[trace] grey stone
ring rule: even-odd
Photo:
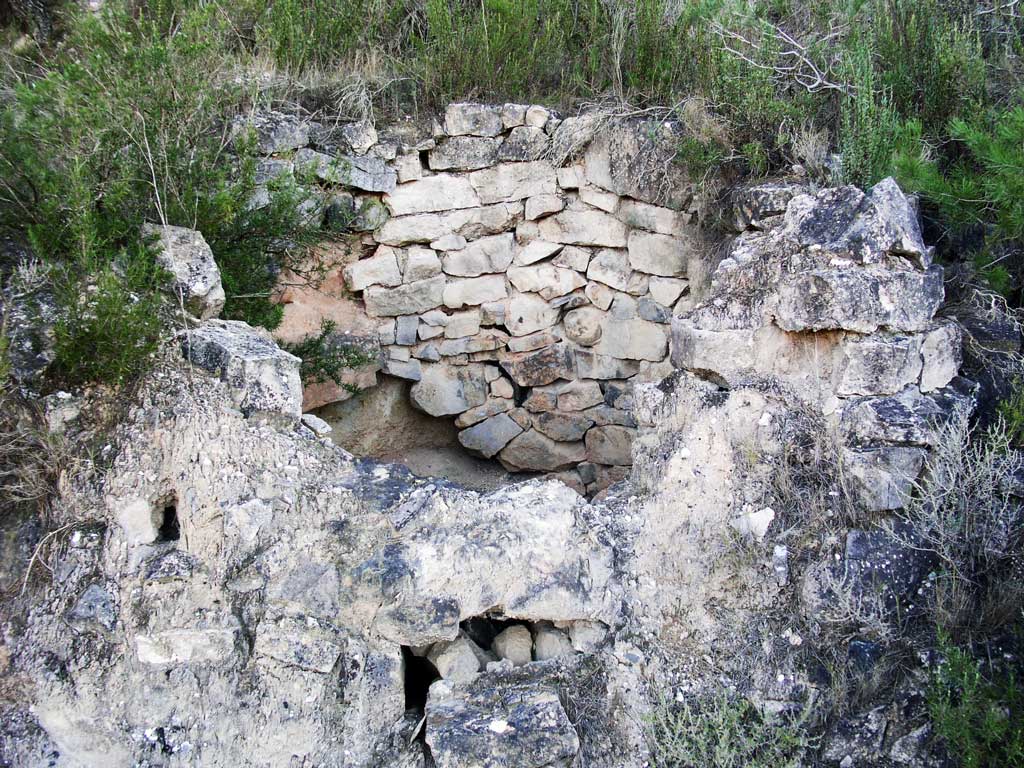
[[[816,196],[800,195],[790,200],[785,215],[784,232],[803,246],[815,245],[828,251],[841,253],[862,263],[878,262],[889,253],[911,258],[922,268],[928,268],[933,252],[924,244],[916,212],[891,177],[878,182],[867,194],[852,186],[821,190]]]
[[[622,320],[610,316],[605,319],[601,338],[593,348],[596,354],[622,359],[659,361],[665,358],[667,351],[667,334],[661,325],[640,319]]]
[[[411,381],[418,382],[422,376],[422,366],[419,359],[400,360],[388,357],[384,361],[381,369],[384,374]]]
[[[668,324],[671,320],[671,311],[649,297],[645,297],[640,298],[637,304],[637,310],[641,319],[662,324]]]
[[[684,169],[672,161],[677,140],[667,124],[657,121],[614,121],[602,125],[588,146],[584,157],[587,181],[606,190],[652,204],[663,205],[678,210],[684,208],[691,195],[691,185]]]
[[[442,272],[441,262],[434,250],[428,248],[413,246],[408,249],[403,274],[403,282],[409,283],[437,276]]]
[[[892,394],[917,381],[922,369],[922,361],[920,352],[922,340],[920,336],[888,336],[879,334],[845,341],[842,347],[842,355],[837,370],[835,390],[838,395],[867,395]]]
[[[325,437],[331,433],[334,429],[327,422],[311,413],[304,413],[301,417],[302,424],[309,429],[318,437]]]
[[[512,625],[501,632],[495,637],[492,646],[493,652],[501,659],[508,659],[516,666],[521,666],[529,663],[532,659],[532,639],[529,629],[522,625]]]
[[[582,273],[586,272],[590,261],[591,255],[590,250],[582,247],[574,246],[565,246],[551,262],[556,266],[570,268]]]
[[[562,250],[563,248],[562,244],[556,243],[552,243],[542,240],[537,239],[530,242],[525,246],[519,249],[515,257],[514,263],[519,266],[529,265],[548,258]]]
[[[664,235],[677,235],[681,233],[686,225],[687,219],[686,215],[671,209],[642,202],[637,200],[623,199],[616,213],[616,217],[632,228],[645,230]]]
[[[158,237],[156,262],[171,274],[174,295],[180,298],[188,312],[203,320],[218,316],[225,305],[225,294],[221,281],[221,276],[212,251],[201,233],[195,230],[179,227],[144,224],[143,235]]]
[[[465,238],[476,238],[492,234],[499,234],[514,226],[523,213],[522,204],[500,204],[491,206],[450,211],[443,213],[431,213],[397,217],[389,220],[376,232],[375,237],[378,242],[391,245],[406,245],[412,243],[427,243],[453,235]]]
[[[500,108],[493,106],[469,103],[455,103],[447,106],[445,113],[444,130],[450,136],[469,135],[491,137],[500,135],[504,129]]]
[[[406,346],[411,346],[415,344],[417,340],[417,334],[419,323],[419,317],[415,315],[405,315],[396,318],[396,344]]]
[[[116,605],[112,596],[100,583],[91,583],[84,590],[67,614],[68,622],[88,627],[93,626],[109,631],[113,630],[117,621],[117,614]]]
[[[790,200],[797,195],[807,191],[806,186],[790,182],[770,182],[751,185],[741,185],[731,192],[731,224],[735,230],[741,232],[749,228],[760,229],[767,228],[766,220],[784,213]]]
[[[405,284],[392,288],[372,286],[365,290],[363,296],[367,313],[374,317],[415,314],[427,311],[441,305],[447,287],[443,275]]]
[[[586,452],[583,442],[556,442],[536,430],[530,429],[517,436],[500,452],[499,457],[503,465],[513,470],[556,471],[569,468],[584,460]]]
[[[262,414],[282,414],[297,421],[301,415],[302,385],[299,373],[301,360],[279,348],[266,330],[254,328],[240,321],[210,320],[182,336],[182,348],[187,359],[195,365],[216,375],[227,384],[235,404],[245,415]]]
[[[534,351],[509,354],[499,363],[517,385],[531,387],[549,384],[559,379],[570,379],[574,376],[572,349],[564,343],[559,343]]]
[[[410,399],[417,408],[435,417],[455,415],[484,404],[487,399],[488,386],[481,369],[476,366],[453,367],[442,363],[423,366],[422,377],[410,390]]]
[[[486,274],[505,272],[512,262],[515,246],[513,234],[510,233],[485,237],[469,243],[462,249],[445,253],[442,262],[444,272],[449,275],[465,277],[475,277]]]
[[[634,428],[637,426],[637,422],[631,413],[610,406],[605,404],[601,404],[584,410],[583,415],[592,420],[595,425],[600,426],[614,425]]]
[[[629,265],[627,253],[623,250],[609,249],[602,249],[592,257],[587,270],[587,279],[601,283],[619,291],[628,291],[633,286],[636,274]]]
[[[504,277],[500,275],[485,275],[485,276],[449,281],[443,288],[443,302],[448,308],[459,309],[466,305],[475,306],[485,304],[505,298],[508,295]]]
[[[566,338],[582,346],[592,346],[600,340],[603,328],[605,313],[594,307],[582,307],[567,312],[563,320]]]
[[[962,361],[962,341],[959,326],[954,322],[947,322],[928,332],[921,345],[922,367],[920,386],[921,392],[930,392],[946,386],[958,374]]]
[[[449,174],[437,174],[399,185],[382,199],[393,215],[399,217],[436,212],[450,211],[454,209],[473,209],[479,207],[480,201],[476,192],[464,176]],[[428,236],[427,240],[436,239]]]
[[[272,154],[305,147],[310,141],[310,123],[294,116],[268,110],[259,112],[249,117],[243,116],[236,119],[232,126],[232,134],[236,136],[251,129],[255,132],[258,150],[264,154]]]
[[[344,156],[334,157],[308,149],[301,149],[296,152],[294,159],[296,174],[316,176],[320,180],[370,192],[390,192],[394,190],[397,182],[396,173],[381,160],[370,157]]]
[[[455,420],[455,426],[461,429],[469,427],[491,417],[501,413],[506,413],[516,406],[510,395],[508,398],[489,397],[484,404],[470,409],[460,414]]]
[[[628,241],[626,226],[610,215],[599,211],[565,211],[543,219],[539,223],[540,237],[550,242],[567,244],[617,248],[625,247]]]
[[[848,330],[863,333],[871,333],[881,328],[904,332],[925,330],[944,297],[941,267],[935,266],[926,271],[889,271],[878,274],[858,269],[821,269],[802,272],[783,279],[778,288],[779,302],[775,322],[786,331]]]
[[[540,195],[553,194],[557,191],[557,186],[554,168],[542,161],[520,163],[505,163],[486,169],[469,173],[469,180],[479,196],[483,204],[517,201]]]
[[[581,440],[587,431],[594,423],[591,419],[580,413],[541,412],[533,416],[532,423],[535,429],[553,440],[561,442],[573,442]]]
[[[843,463],[854,495],[861,506],[870,513],[899,509],[905,505],[923,465],[926,452],[922,447],[882,447],[862,450],[843,449]]]
[[[468,136],[454,136],[439,143],[437,147],[430,151],[428,157],[429,167],[434,170],[475,170],[492,166],[499,158],[499,145],[504,148],[504,143],[497,139]]]
[[[437,768],[464,768],[471,765],[480,768],[542,768],[568,764],[580,749],[579,739],[561,704],[557,694],[552,690],[533,687],[511,686],[507,691],[490,683],[485,687],[476,687],[468,696],[460,692],[452,696],[448,687],[432,686],[426,708],[426,740]]]
[[[487,458],[491,458],[509,443],[514,438],[524,430],[505,413],[500,413],[458,433],[458,441],[467,449],[480,454]]]
[[[560,388],[557,398],[557,408],[561,411],[580,411],[603,402],[604,397],[598,382],[594,380],[577,379],[569,382]]]
[[[523,162],[540,160],[547,152],[550,146],[550,140],[540,128],[522,126],[513,128],[497,152],[497,158],[503,161]]]
[[[609,425],[601,427],[595,427],[588,431],[585,437],[587,460],[596,464],[601,464],[627,466],[632,464],[632,442],[635,435],[635,430],[621,426]]]

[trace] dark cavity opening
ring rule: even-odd
[[[163,509],[161,513],[160,524],[158,531],[158,540],[161,542],[170,542],[179,540],[180,536],[180,527],[176,505],[173,500],[164,504]]]
[[[426,657],[415,655],[409,646],[402,646],[402,653],[405,664],[405,677],[404,681],[405,703],[406,710],[412,710],[422,713],[425,709],[429,688],[432,683],[441,677],[436,668]]]
[[[530,627],[530,622],[518,619],[506,619],[499,616],[490,616],[484,615],[469,618],[460,623],[460,627],[472,641],[485,651],[492,648],[495,637],[508,627],[515,625]]]

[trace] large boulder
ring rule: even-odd
[[[157,238],[156,262],[172,275],[172,291],[182,302],[187,311],[202,320],[218,316],[225,305],[225,296],[220,273],[212,252],[203,235],[198,231],[182,227],[145,224],[143,228],[144,236]]]
[[[252,327],[240,321],[210,320],[197,328],[182,334],[182,346],[185,356],[191,363],[220,377],[227,385],[237,406],[245,415],[262,414],[279,414],[296,419],[300,418],[303,393],[300,375],[300,359],[280,349],[266,330]]]

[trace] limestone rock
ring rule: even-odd
[[[240,321],[211,320],[182,336],[183,353],[190,362],[218,376],[227,384],[237,407],[245,414],[281,414],[297,420],[301,416],[302,388],[299,372],[301,360],[279,348],[266,330],[254,328]]]
[[[527,105],[507,103],[501,107],[501,114],[503,126],[508,129],[524,125]]]
[[[510,352],[526,352],[535,350],[555,344],[562,340],[562,336],[556,328],[542,330],[525,336],[511,337],[508,342],[507,346]]]
[[[370,286],[377,285],[385,287],[394,287],[400,285],[403,281],[403,276],[400,270],[396,252],[393,248],[380,245],[372,257],[360,260],[347,266],[344,271],[344,279],[349,289],[353,291],[362,291]]]
[[[402,278],[403,282],[409,283],[434,277],[441,274],[442,268],[441,261],[433,249],[415,246],[408,249]]]
[[[502,464],[514,470],[556,471],[569,468],[584,460],[586,452],[583,442],[557,442],[534,429],[530,429],[517,436],[498,454]]]
[[[638,373],[640,364],[637,360],[620,359],[603,355],[584,349],[578,349],[574,351],[578,375],[582,378],[602,380],[613,379],[626,379]]]
[[[550,627],[539,627],[534,634],[534,653],[536,661],[541,661],[569,656],[575,653],[572,643],[566,633],[558,629]]]
[[[603,328],[602,324],[606,314],[594,307],[581,307],[566,313],[563,322],[566,338],[582,346],[592,346],[600,340]]]
[[[921,345],[922,367],[920,386],[921,392],[930,392],[946,386],[957,374],[962,363],[962,341],[959,326],[953,322],[948,322],[927,333]]]
[[[422,178],[423,174],[423,167],[418,153],[411,153],[397,157],[394,163],[398,183],[402,184]]]
[[[632,464],[632,458],[631,451],[635,430],[620,426],[609,425],[601,427],[594,427],[585,434],[587,460],[595,463],[602,464],[626,466]]]
[[[629,265],[635,270],[664,277],[681,277],[686,275],[689,253],[682,240],[667,235],[653,234],[635,230],[629,234],[628,245]]]
[[[503,299],[508,295],[504,277],[500,275],[485,275],[485,276],[449,281],[443,288],[443,302],[445,306],[454,309],[459,309],[467,305],[476,306]]]
[[[434,212],[476,208],[480,205],[480,200],[466,177],[448,174],[437,174],[406,183],[398,186],[382,199],[395,217]]]
[[[484,404],[487,399],[488,386],[481,370],[475,366],[466,366],[454,367],[441,363],[423,366],[422,378],[410,389],[410,399],[417,408],[435,417],[455,415]]]
[[[387,167],[383,161],[372,157],[345,156],[335,157],[308,149],[300,149],[295,153],[294,162],[296,172],[305,175],[310,175],[332,184],[337,184],[370,192],[391,192],[395,189],[397,178],[395,171]]]
[[[789,182],[768,182],[738,187],[731,195],[732,203],[732,219],[731,223],[735,230],[741,232],[749,228],[767,229],[766,220],[784,213],[790,200],[797,195],[806,192],[806,186]]]
[[[426,739],[437,768],[464,768],[471,765],[481,768],[501,768],[506,765],[521,768],[539,768],[568,764],[580,749],[579,739],[554,690],[529,687],[507,690],[478,687],[468,696],[450,693],[448,687],[432,686],[426,709]]]
[[[599,282],[590,282],[585,289],[585,294],[589,301],[600,310],[608,310],[611,306],[615,297],[615,293],[607,286]],[[599,273],[595,268],[595,275]],[[608,279],[614,279],[610,277]]]
[[[664,235],[678,235],[682,232],[687,220],[685,215],[669,208],[652,205],[637,200],[623,199],[616,213],[617,218],[632,228],[645,230]]]
[[[441,678],[452,683],[463,683],[473,679],[480,670],[481,666],[477,654],[478,648],[474,650],[475,643],[463,634],[454,640],[438,642],[432,645],[426,657],[433,664]]]
[[[186,310],[200,319],[205,320],[219,315],[225,303],[225,296],[220,273],[209,245],[198,231],[180,227],[147,224],[142,228],[145,236],[158,236],[156,262],[171,274],[173,291],[176,298],[180,296]]]
[[[474,277],[486,274],[505,272],[511,263],[514,255],[514,236],[510,233],[485,237],[469,243],[463,249],[446,252],[443,258],[443,268],[445,273],[453,276]]]
[[[931,249],[924,245],[916,213],[892,177],[880,181],[866,194],[852,186],[823,190],[815,196],[803,195],[793,198],[788,204],[785,216],[784,232],[802,245],[815,245],[829,251],[845,254],[861,263],[879,262],[887,253],[911,258],[922,268],[927,268],[931,262]]]
[[[851,480],[852,491],[859,502],[868,512],[876,512],[894,510],[903,507],[909,498],[913,482],[917,479],[924,462],[925,450],[917,447],[883,447],[874,449],[856,450],[846,449],[843,453],[844,466]]]
[[[525,126],[514,127],[502,144],[497,153],[498,160],[519,162],[540,160],[548,151],[550,144],[550,140],[541,128]]]
[[[586,281],[574,270],[557,267],[550,264],[508,268],[507,274],[510,281],[515,288],[522,292],[537,292],[546,301],[568,294],[586,285]]]
[[[662,277],[652,277],[649,283],[649,289],[651,297],[660,304],[666,307],[671,307],[689,287],[689,282],[685,280]]]
[[[406,245],[412,243],[428,243],[453,235],[468,238],[473,238],[502,233],[515,224],[523,212],[521,204],[501,204],[490,206],[450,211],[443,213],[431,213],[397,217],[389,220],[375,233],[376,241],[390,245]]]
[[[627,230],[624,224],[608,214],[598,211],[565,211],[541,220],[539,224],[540,237],[551,242],[576,245],[589,245],[602,247],[621,248],[627,245]]]
[[[542,298],[538,295],[529,293],[516,293],[509,299],[505,315],[505,326],[513,336],[524,336],[551,327],[557,323],[560,315],[559,309],[551,306]]]
[[[609,316],[604,319],[601,338],[593,348],[598,355],[622,359],[659,361],[665,358],[668,350],[667,345],[668,337],[661,325],[640,319],[622,320]]]
[[[513,262],[518,266],[526,266],[550,257],[562,250],[563,246],[557,243],[550,243],[543,240],[533,240],[518,251]]]
[[[620,198],[613,193],[607,192],[594,187],[584,187],[579,190],[579,199],[588,205],[599,209],[607,213],[615,213],[619,206]]]
[[[238,117],[232,125],[232,134],[237,135],[252,129],[256,135],[258,151],[263,154],[274,154],[304,147],[309,143],[311,123],[298,117],[267,110],[258,112],[251,117]]]
[[[941,268],[936,266],[926,271],[889,271],[878,274],[856,269],[824,269],[802,272],[782,281],[778,289],[779,303],[776,315],[776,323],[785,330],[794,331],[842,329],[869,334],[881,328],[903,332],[924,330],[931,320],[944,296]]]
[[[499,157],[499,145],[504,151],[504,143],[496,139],[468,136],[454,136],[442,142],[429,152],[428,159],[429,167],[433,170],[476,170],[493,165]]]
[[[442,303],[443,295],[447,290],[443,275],[401,285],[393,288],[386,288],[378,286],[370,286],[364,292],[363,296],[367,314],[375,317],[417,314],[436,308]]]
[[[587,271],[587,278],[619,291],[630,292],[637,289],[639,275],[633,271],[629,263],[626,251],[614,249],[602,249],[591,259]]]
[[[532,418],[533,428],[553,440],[561,442],[575,442],[583,439],[584,435],[594,422],[584,414],[576,413],[562,413],[549,411],[537,414]]]
[[[494,638],[492,649],[499,658],[511,660],[514,666],[521,666],[529,663],[532,659],[532,639],[529,629],[522,625],[512,625],[501,632]]]
[[[484,204],[516,201],[540,195],[554,194],[557,190],[555,171],[547,162],[537,161],[521,163],[506,163],[470,173],[468,179]]]
[[[531,197],[526,200],[525,207],[525,220],[532,221],[547,215],[561,211],[565,205],[563,198],[555,194],[545,194]]]
[[[490,330],[476,335],[457,338],[447,339],[440,344],[440,354],[446,357],[484,352],[501,349],[507,345],[508,335],[500,331]]]
[[[582,273],[586,273],[591,257],[591,253],[589,249],[575,246],[565,246],[551,262],[556,266],[569,268]]]
[[[483,405],[472,408],[460,414],[455,420],[455,426],[461,429],[471,426],[500,413],[504,413],[514,408],[515,404],[510,395],[503,397],[495,395],[494,397],[489,397]]]
[[[534,387],[549,384],[561,378],[570,379],[574,375],[572,349],[563,343],[559,343],[534,351],[510,354],[500,361],[501,366],[517,385]]]
[[[524,430],[505,413],[500,413],[458,433],[459,442],[467,449],[480,454],[487,458],[491,458],[509,443],[514,438]]]
[[[472,336],[478,333],[480,329],[480,310],[472,310],[470,311],[458,312],[448,316],[444,329],[444,335],[446,339],[454,339],[468,336]]]
[[[655,121],[615,121],[601,126],[594,139],[587,147],[585,155],[586,178],[590,183],[621,196],[626,196],[652,204],[664,205],[677,210],[682,209],[690,197],[690,185],[683,168],[672,162],[676,141],[668,125]],[[664,158],[664,162],[652,163],[652,158]]]
[[[503,132],[503,126],[500,108],[492,106],[469,103],[457,103],[446,106],[444,126],[446,133],[450,136],[457,136],[468,135],[490,137],[497,136]]]
[[[835,385],[837,395],[875,395],[896,393],[917,380],[922,370],[921,347],[922,339],[918,336],[888,336],[875,335],[848,341],[842,347],[842,356]]]

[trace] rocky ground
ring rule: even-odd
[[[532,158],[568,128],[535,111],[460,106],[446,115],[443,139],[382,161],[365,135],[362,159],[339,164],[268,128],[268,154],[290,148],[321,177],[344,172],[347,185],[384,195],[369,254],[344,272],[370,313],[384,319],[384,372],[413,380],[408,397],[428,415],[453,417],[460,443],[485,432],[490,447],[469,446],[512,467],[572,471],[480,491],[347,451],[333,441],[328,423],[303,412],[299,362],[260,330],[214,317],[181,334],[131,400],[129,415],[106,450],[102,481],[71,478],[58,507],[59,544],[48,549],[47,571],[5,617],[3,757],[11,765],[396,766],[650,766],[649,713],[665,703],[726,689],[782,716],[818,707],[823,732],[806,765],[926,765],[932,761],[917,677],[853,710],[836,707],[835,672],[823,671],[821,649],[829,647],[844,661],[873,658],[870,640],[829,636],[827,619],[840,597],[880,586],[901,606],[918,599],[930,566],[921,553],[898,543],[884,524],[904,503],[942,424],[973,407],[974,385],[961,377],[959,328],[935,316],[943,300],[942,271],[923,242],[912,202],[888,179],[867,192],[770,184],[736,191],[736,236],[699,297],[685,300],[683,201],[642,202],[653,192],[616,178],[613,130],[579,166]],[[822,504],[804,507],[783,479],[830,451],[842,461],[844,480],[827,470],[814,480]],[[371,456],[377,410],[335,413],[335,427]],[[586,367],[599,359],[612,368],[657,364],[629,386],[628,407],[614,398],[623,376]],[[394,453],[432,449],[412,435],[384,439]]]

